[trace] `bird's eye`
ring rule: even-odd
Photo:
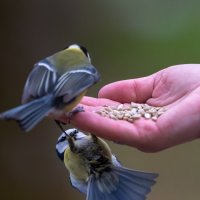
[[[89,54],[86,48],[82,46],[80,46],[80,48],[83,52],[85,55],[85,56],[89,58]]]
[[[77,137],[76,139],[77,133],[80,132],[76,129],[74,129],[69,135],[75,139],[76,141]]]

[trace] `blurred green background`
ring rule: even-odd
[[[25,0],[11,1],[1,0],[0,5],[0,11],[1,29],[0,34],[1,62],[0,85],[1,94],[0,111],[19,105],[23,86],[27,76],[35,62],[73,43],[80,43],[88,48],[94,65],[99,69],[103,80],[90,91],[89,95],[96,96],[98,91],[103,85],[118,80],[138,77],[147,75],[171,65],[186,63],[200,63],[200,1],[172,0],[174,1],[154,0],[149,1],[141,0],[108,0],[84,0],[71,1],[67,0]],[[50,119],[46,119],[29,133],[22,133],[15,122],[0,122],[0,199],[9,200],[23,200],[27,199],[32,200],[57,199],[61,200],[70,199],[85,200],[84,196],[71,187],[68,178],[68,173],[64,166],[56,156],[55,151],[55,144],[60,131]],[[149,171],[159,172],[160,176],[157,183],[148,199],[153,200],[159,199],[166,200],[170,199],[193,200],[199,200],[200,192],[199,188],[200,182],[199,140],[153,154],[142,153],[133,148],[110,143],[114,152],[124,164],[128,167]]]

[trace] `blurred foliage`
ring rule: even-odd
[[[187,1],[173,0],[166,1],[162,0],[126,0],[122,1],[116,0],[105,1],[89,0],[82,1],[56,0],[28,0],[9,1],[1,0],[0,5],[1,30],[0,34],[1,50],[1,68],[0,79],[1,99],[0,110],[2,111],[19,104],[24,82],[34,63],[43,58],[73,43],[79,43],[87,47],[92,58],[93,63],[101,73],[102,81],[90,91],[89,95],[96,96],[99,88],[108,83],[119,80],[144,76],[155,72],[168,66],[185,63],[200,63],[200,29],[199,22],[200,14],[199,10],[200,2],[196,0]],[[68,178],[68,174],[62,163],[57,158],[55,152],[55,143],[59,134],[58,130],[51,120],[45,120],[29,134],[23,134],[14,122],[1,122],[0,147],[1,175],[0,184],[0,198],[5,200],[44,199],[85,199],[85,197],[71,187]],[[111,143],[114,151],[126,166],[143,170],[159,172],[158,184],[153,188],[153,192],[149,195],[149,199],[167,199],[198,200],[200,194],[199,190],[200,180],[199,142],[195,141],[155,154],[146,154],[129,147],[116,145]]]

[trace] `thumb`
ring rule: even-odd
[[[148,99],[152,97],[152,95],[154,84],[154,75],[149,76],[135,79],[132,79],[119,81],[112,83],[109,84],[100,89],[98,96],[100,98],[106,98],[111,100],[116,101],[123,103],[127,103],[132,101],[134,102],[143,103],[147,101]]]

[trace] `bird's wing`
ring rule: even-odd
[[[67,72],[61,76],[58,80],[54,90],[55,93],[54,93],[56,97],[64,96],[64,102],[67,103],[69,102],[83,92],[88,88],[97,82],[95,75],[91,72],[87,70],[83,69],[75,69],[77,70],[72,70]]]
[[[111,171],[107,172],[103,172],[100,177],[96,177],[93,175],[91,175],[89,181],[88,185],[87,200],[98,200],[105,199],[114,200],[118,199],[129,200],[131,199],[136,200],[145,200],[147,195],[151,190],[151,187],[155,184],[155,180],[158,175],[154,173],[149,173],[132,170],[126,168],[120,167],[114,167]]]
[[[36,64],[35,65],[32,71],[28,77],[25,85],[22,98],[22,102],[25,103],[33,99],[44,96],[45,95],[51,91],[53,90],[54,86],[57,81],[59,77],[58,73],[46,62],[40,62]]]

